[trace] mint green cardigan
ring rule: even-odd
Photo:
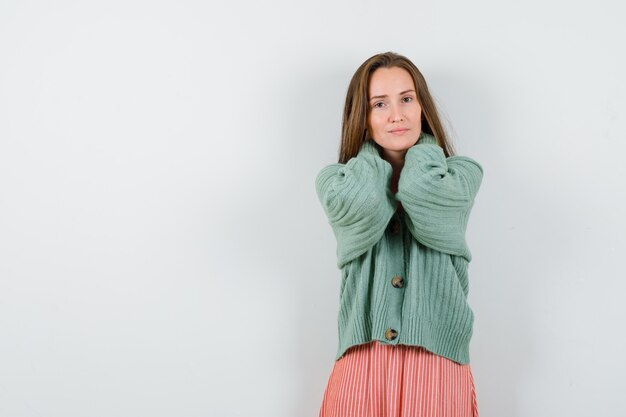
[[[422,133],[417,143],[407,150],[396,195],[390,189],[392,166],[379,155],[376,145],[371,139],[364,142],[357,155],[344,164],[336,163],[324,167],[315,178],[316,191],[336,238],[337,265],[341,272],[338,321],[339,345],[335,360],[341,358],[348,348],[374,340],[391,345],[399,344],[421,346],[434,353],[462,364],[469,364],[469,344],[473,330],[474,314],[467,301],[468,289],[468,265],[471,260],[471,254],[466,242],[465,233],[469,215],[482,180],[483,170],[480,164],[468,157],[460,156],[447,157],[432,135]],[[401,203],[401,209],[397,210],[397,202]]]

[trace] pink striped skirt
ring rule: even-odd
[[[319,417],[478,417],[477,404],[472,372],[469,364],[462,365],[417,346],[397,345],[388,345],[375,341],[352,347],[339,359],[335,362],[324,394]]]

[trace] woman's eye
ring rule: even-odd
[[[413,100],[413,98],[408,96],[406,97],[404,97],[405,102],[409,102]]]
[[[381,106],[385,103],[381,102],[378,102],[373,105],[374,108],[378,108],[383,107]]]

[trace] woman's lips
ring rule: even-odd
[[[395,136],[400,136],[402,135],[410,129],[395,129],[397,130],[393,130],[389,132]]]

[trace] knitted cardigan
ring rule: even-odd
[[[432,352],[461,364],[469,364],[469,344],[473,330],[474,314],[467,302],[468,288],[468,266],[472,256],[464,238],[469,215],[483,176],[482,166],[471,158],[462,156],[446,157],[432,135],[422,132],[417,143],[407,150],[395,196],[390,189],[392,167],[379,153],[375,144],[371,139],[364,142],[357,155],[344,164],[336,163],[324,167],[315,178],[316,191],[336,238],[337,265],[341,272],[338,320],[339,344],[335,359],[341,358],[349,347],[375,340],[392,345],[402,344],[421,346]],[[397,202],[401,203],[401,209],[397,210]]]

